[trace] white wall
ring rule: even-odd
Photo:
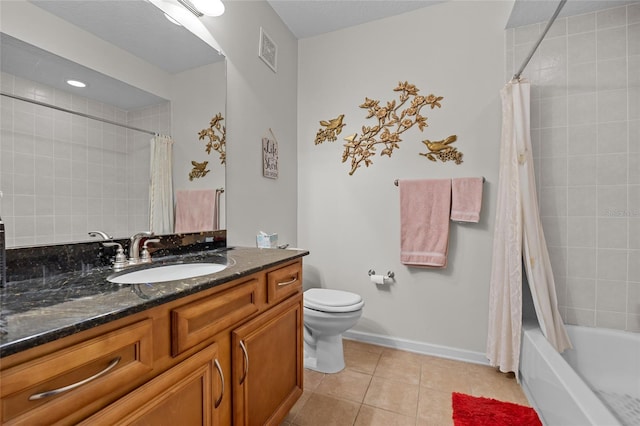
[[[305,260],[305,285],[335,288],[360,293],[365,300],[364,315],[353,330],[357,333],[371,333],[399,343],[403,338],[419,345],[440,345],[463,351],[473,351],[479,360],[485,348],[494,208],[498,173],[501,114],[499,91],[504,84],[504,28],[512,3],[500,1],[448,2],[406,14],[299,41],[298,104],[298,224],[298,244],[312,252]],[[399,262],[399,193],[393,182],[397,178],[445,178],[483,175],[486,179],[480,224],[451,224],[448,266],[445,270],[409,268]],[[424,96],[432,93],[444,97],[441,109],[422,110],[430,125],[422,133],[416,128],[403,133],[401,147],[391,158],[375,156],[373,165],[348,176],[349,165],[341,163],[343,137],[373,123],[358,106],[368,97],[386,102],[397,98],[393,90],[399,82],[406,80],[416,85]],[[427,151],[420,141],[426,139],[439,140],[451,134],[458,135],[457,148],[464,153],[463,164],[433,163],[417,153]],[[338,141],[315,146],[314,139],[320,121],[332,118],[344,113],[346,125]],[[379,289],[368,281],[367,271],[373,268],[379,273],[395,272],[395,284]]]
[[[258,231],[278,232],[280,243],[296,244],[297,175],[296,132],[297,102],[296,96],[297,62],[297,41],[268,4],[262,1],[225,2],[225,14],[217,18],[201,18],[220,45],[227,58],[227,190],[226,194],[228,245],[255,246],[255,236]],[[279,143],[279,178],[275,180],[262,177],[262,162],[261,139],[268,134],[271,128]],[[278,69],[276,74],[262,62],[258,55],[258,42],[261,25],[278,46]]]

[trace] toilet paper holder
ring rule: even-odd
[[[390,271],[389,270],[385,276],[385,278],[389,279],[393,279],[395,275],[394,272]],[[376,274],[375,270],[371,269],[368,271],[368,275],[371,276],[375,275]]]

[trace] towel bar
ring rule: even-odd
[[[399,179],[395,179],[394,181],[394,185],[397,186],[399,185]],[[486,181],[485,177],[482,177],[482,182],[484,183]]]

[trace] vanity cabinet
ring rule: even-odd
[[[245,425],[280,424],[303,391],[302,259],[295,259],[280,263],[243,277],[70,336],[3,358],[0,373],[1,424],[72,424],[103,425],[126,424],[178,425]],[[43,396],[31,401],[33,394]]]
[[[92,426],[102,425],[107,426],[118,424],[166,426],[183,425],[222,426],[218,408],[224,395],[224,379],[218,358],[218,346],[213,344],[187,359],[79,424],[81,425]]]
[[[278,425],[302,393],[303,389],[302,340],[303,312],[302,295],[298,294],[244,325],[234,330],[232,334],[232,364],[234,425]]]
[[[146,375],[153,370],[153,349],[152,320],[144,319],[45,355],[37,356],[28,361],[3,370],[0,377],[2,424],[50,424],[58,422],[72,423],[99,409],[112,399],[125,394],[144,382]]]

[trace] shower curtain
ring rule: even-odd
[[[494,234],[489,307],[489,325],[486,354],[490,364],[505,372],[518,372],[520,353],[522,321],[522,270],[524,265],[537,317],[544,335],[559,352],[571,347],[570,342],[558,310],[555,286],[548,252],[539,216],[530,139],[530,84],[525,80],[509,82],[501,91],[503,116],[497,206]]]
[[[174,213],[172,179],[172,149],[173,141],[170,137],[161,135],[156,135],[151,140],[150,180],[149,201],[149,229],[157,235],[164,234],[173,233],[174,227]]]

